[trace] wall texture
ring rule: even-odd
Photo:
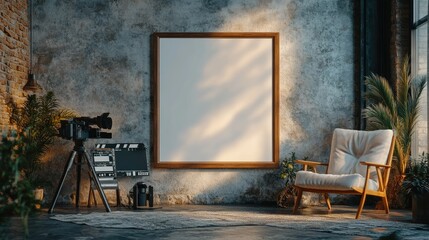
[[[280,155],[282,159],[294,151],[300,157],[307,156],[316,160],[327,161],[331,133],[335,127],[353,128],[353,2],[342,0],[203,0],[170,0],[91,0],[34,0],[34,52],[36,61],[35,71],[38,76],[38,81],[44,88],[55,92],[63,107],[72,108],[84,116],[96,116],[104,112],[110,112],[114,122],[113,139],[89,140],[86,145],[89,149],[96,142],[142,142],[147,146],[151,146],[151,101],[150,80],[151,76],[150,35],[154,32],[280,32],[280,84],[281,88],[280,121],[281,128],[280,137],[281,150]],[[274,170],[215,170],[185,169],[181,170],[151,169],[150,176],[132,179],[126,178],[120,180],[122,196],[126,195],[136,181],[144,181],[154,186],[156,203],[171,204],[205,204],[274,201],[281,185]],[[64,140],[58,140],[58,146],[46,158],[48,165],[45,169],[55,187],[72,144]],[[65,187],[61,201],[73,199],[73,182]]]
[[[29,69],[29,23],[27,7],[27,2],[20,0],[0,0],[0,130],[7,127],[9,123],[9,111],[7,107],[7,102],[12,100],[20,105],[25,99],[25,94],[22,89],[26,82]]]

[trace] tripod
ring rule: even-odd
[[[96,175],[95,169],[93,164],[90,160],[90,158],[84,147],[84,140],[74,140],[75,144],[74,148],[70,155],[69,159],[64,169],[60,182],[48,213],[52,213],[53,211],[66,177],[73,163],[77,154],[77,180],[76,199],[76,203],[75,201],[76,208],[79,208],[80,190],[81,171],[82,165],[82,160],[86,161],[88,165],[89,170],[90,181],[94,182],[96,186],[107,212],[111,212],[111,210],[103,190],[102,191],[101,185],[97,176]]]

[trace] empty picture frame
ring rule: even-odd
[[[152,92],[153,98],[152,125],[153,167],[158,168],[278,168],[279,162],[279,33],[153,33],[152,38]]]

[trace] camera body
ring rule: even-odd
[[[102,132],[100,128],[111,129],[112,125],[112,118],[108,117],[109,113],[104,113],[101,115],[93,118],[87,117],[81,117],[65,120],[60,121],[61,126],[58,130],[59,132],[59,136],[65,139],[72,140],[70,139],[77,140],[85,140],[89,138],[112,138],[112,134],[107,132]],[[97,127],[99,128],[91,126],[93,125],[99,126]]]

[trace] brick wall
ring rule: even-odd
[[[8,126],[9,118],[7,103],[8,99],[13,99],[16,103],[21,104],[25,99],[25,93],[22,89],[26,82],[29,69],[29,53],[30,49],[29,40],[29,29],[28,4],[27,0],[0,0],[0,130]]]
[[[409,56],[411,52],[410,19],[413,16],[410,16],[410,9],[411,5],[410,1],[394,0],[392,2],[391,25],[392,36],[390,41],[391,45],[391,70],[392,82],[396,83],[398,77],[400,73],[401,66],[404,58],[408,55]]]

